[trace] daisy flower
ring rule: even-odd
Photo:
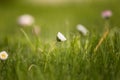
[[[18,19],[18,24],[24,27],[33,25],[34,24],[34,20],[33,16],[27,14],[20,16]]]
[[[57,41],[62,42],[66,41],[67,40],[65,36],[60,32],[58,32],[57,35]]]
[[[77,30],[85,36],[87,35],[88,31],[83,25],[79,24],[77,26]]]
[[[2,51],[1,53],[0,51],[0,59],[2,60],[6,60],[8,57],[8,55],[6,51]]]
[[[112,15],[112,11],[108,10],[106,10],[102,12],[102,17],[105,19],[109,19]]]

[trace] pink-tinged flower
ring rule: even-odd
[[[112,11],[108,10],[106,10],[102,12],[102,17],[105,19],[109,19],[112,15]]]
[[[21,16],[18,18],[18,24],[24,27],[28,26],[32,26],[34,24],[34,20],[33,16],[29,15],[30,14],[26,14]]]

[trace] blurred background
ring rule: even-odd
[[[0,37],[8,36],[13,37],[18,36],[19,38],[20,33],[19,31],[20,27],[17,22],[18,17],[25,14],[29,14],[32,15],[35,19],[35,24],[41,27],[41,32],[40,37],[44,39],[54,39],[54,36],[55,38],[57,32],[59,31],[66,35],[68,35],[72,33],[76,30],[76,26],[77,24],[81,24],[88,28],[91,33],[94,32],[99,33],[97,34],[101,33],[102,30],[103,32],[105,20],[101,18],[101,12],[104,10],[111,10],[113,13],[113,15],[111,19],[110,20],[110,24],[111,28],[116,27],[120,27],[119,21],[120,13],[120,4],[119,6],[120,0],[0,0]]]

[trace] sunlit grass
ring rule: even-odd
[[[119,17],[120,15],[118,3],[111,0],[110,2],[97,3],[97,2],[92,3],[78,4],[70,4],[55,6],[35,6],[27,4],[17,4],[6,6],[2,5],[0,8],[1,13],[0,14],[0,51],[7,51],[8,57],[4,60],[0,59],[0,80],[119,80],[120,78],[120,38]],[[28,14],[32,15],[35,19],[35,25],[39,26],[41,33],[36,35],[31,32],[34,27],[30,26],[31,27],[23,27],[18,25],[17,20],[19,16],[24,14]],[[106,10],[104,9],[108,9],[112,10],[113,14],[112,18],[109,21],[109,31],[106,36],[106,30],[104,27],[105,22],[101,17],[101,11]],[[83,35],[76,30],[76,26],[79,24],[83,24],[89,32],[87,36]],[[59,42],[56,40],[57,32],[60,32],[64,34],[65,38],[66,38],[64,42]],[[101,40],[104,36],[104,38],[101,42]]]
[[[23,35],[23,38],[19,39],[15,38],[16,39],[10,41],[8,37],[5,42],[1,43],[4,45],[7,43],[6,49],[5,46],[1,46],[1,49],[7,50],[7,51],[9,55],[8,59],[4,61],[0,60],[0,72],[1,72],[0,76],[0,80],[5,80],[3,79],[12,80],[29,80],[27,79],[36,80],[62,80],[60,79],[67,80],[77,80],[81,79],[90,80],[94,79],[101,80],[105,79],[106,80],[113,79],[118,80],[120,77],[119,78],[120,73],[119,70],[120,64],[119,66],[120,60],[120,37],[119,28],[115,28],[110,31],[110,33],[104,41],[100,46],[96,52],[94,52],[94,49],[99,41],[100,37],[100,35],[92,35],[88,37],[83,37],[79,34],[72,34],[70,38],[65,42],[58,42],[54,41],[47,43],[44,41],[40,41],[40,40],[36,42],[36,38],[34,37],[33,36],[31,40],[33,45],[31,46],[31,45],[27,39],[29,39],[27,37]],[[37,49],[32,49],[32,46],[33,46]]]

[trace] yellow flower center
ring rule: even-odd
[[[2,58],[6,58],[6,55],[4,54],[1,55]]]

